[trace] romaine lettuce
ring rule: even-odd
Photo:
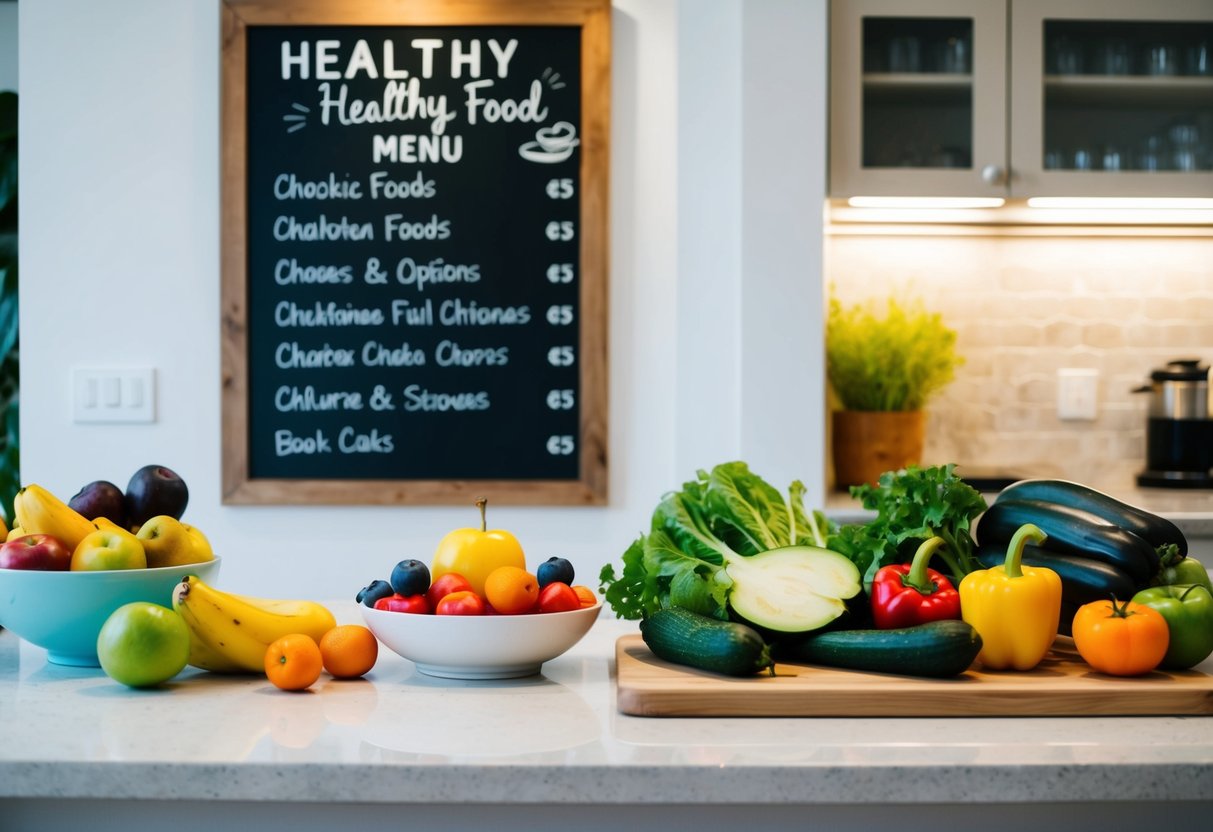
[[[804,485],[794,481],[785,496],[739,461],[717,465],[710,473],[699,471],[696,479],[664,497],[654,511],[649,533],[636,539],[623,555],[623,572],[617,576],[612,565],[605,566],[600,575],[600,588],[619,618],[638,619],[662,607],[679,607],[721,619],[739,617],[769,629],[797,633],[824,626],[846,610],[844,601],[860,593],[859,571],[849,559],[823,547],[830,525],[822,514],[804,510]]]

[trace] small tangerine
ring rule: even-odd
[[[320,648],[312,637],[306,634],[298,633],[283,636],[269,645],[265,655],[265,670],[267,678],[279,689],[296,691],[308,688],[318,680],[323,666],[323,661]]]
[[[378,658],[378,641],[372,632],[365,626],[353,624],[335,626],[326,632],[318,644],[324,667],[335,679],[353,679],[363,676],[373,668]]]

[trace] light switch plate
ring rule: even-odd
[[[149,367],[104,368],[78,367],[72,369],[73,420],[77,423],[149,423],[155,421],[155,370]]]
[[[1057,408],[1058,418],[1062,420],[1093,421],[1097,416],[1097,403],[1098,371],[1090,368],[1063,368],[1058,370],[1058,385]]]

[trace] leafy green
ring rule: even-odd
[[[935,536],[943,537],[945,543],[937,552],[952,579],[958,582],[965,575],[982,567],[975,557],[975,544],[970,533],[972,521],[988,507],[982,495],[954,473],[955,464],[926,467],[911,466],[901,471],[883,473],[876,486],[868,484],[850,487],[851,494],[862,501],[864,508],[876,511],[876,517],[867,524],[846,524],[829,537],[829,548],[848,556],[863,571],[865,588],[869,586],[876,571],[884,565],[909,561],[920,542]]]
[[[831,297],[827,317],[826,336],[827,378],[846,411],[898,411],[919,410],[930,397],[953,380],[955,368],[964,362],[955,350],[956,332],[945,325],[940,314],[928,312],[920,302],[902,302],[890,297],[883,317],[873,303],[844,307],[837,298]]]
[[[623,554],[623,571],[617,575],[614,565],[607,564],[600,573],[600,590],[619,618],[636,619],[663,607],[677,606],[720,619],[729,618],[728,596],[734,584],[726,569],[730,562],[789,546],[825,547],[831,524],[820,512],[807,512],[803,503],[805,488],[799,480],[792,483],[785,495],[751,471],[744,462],[731,462],[718,465],[709,472],[701,471],[680,490],[666,494],[653,512],[649,533],[636,539]]]

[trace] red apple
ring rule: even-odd
[[[57,538],[51,535],[39,533],[22,536],[6,542],[0,548],[0,568],[48,571],[65,571],[69,569],[73,551]]]

